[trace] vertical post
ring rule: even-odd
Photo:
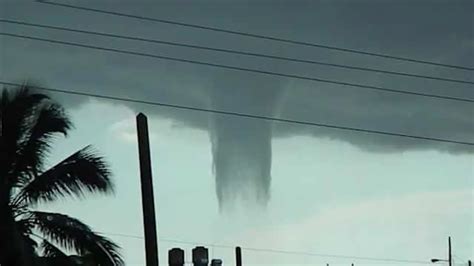
[[[448,256],[449,266],[452,266],[452,252],[451,241],[451,237],[448,237]]]
[[[468,266],[472,266],[472,263],[470,259],[468,262]]]
[[[236,266],[242,266],[242,256],[241,247],[236,247],[235,251],[236,255]]]
[[[136,116],[138,140],[139,158],[141,183],[142,203],[143,217],[145,237],[146,266],[159,266],[158,255],[158,248],[156,226],[156,222],[153,191],[152,176],[149,141],[147,118],[143,113],[140,113]]]

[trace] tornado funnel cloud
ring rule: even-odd
[[[210,135],[212,147],[213,164],[216,186],[216,192],[220,208],[225,209],[230,208],[238,202],[249,203],[253,205],[265,206],[270,197],[272,150],[271,142],[272,138],[272,122],[266,120],[231,116],[220,114],[213,114],[210,123]],[[279,82],[250,78],[246,76],[239,76],[235,77],[227,77],[221,82],[216,82],[211,95],[212,107],[218,110],[222,110],[266,116],[273,116],[275,112],[276,102],[279,92]]]
[[[253,119],[249,120],[243,119],[231,119],[221,116],[215,118],[212,141],[214,164],[214,173],[216,177],[216,191],[219,202],[222,208],[239,199],[251,202],[255,202],[261,205],[265,205],[270,196],[271,170],[271,157],[272,153],[271,142],[271,124]]]

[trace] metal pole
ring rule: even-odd
[[[452,252],[451,241],[451,237],[448,237],[448,256],[449,266],[452,266]]]
[[[470,259],[468,262],[468,266],[472,266],[472,263]]]
[[[139,113],[136,118],[137,126],[140,172],[141,181],[142,203],[143,217],[145,237],[146,266],[159,266],[158,255],[158,247],[156,227],[156,222],[154,202],[152,178],[152,174],[149,141],[147,118],[144,114]]]
[[[236,253],[236,266],[242,266],[242,254],[241,249],[240,247],[236,247],[235,251]]]

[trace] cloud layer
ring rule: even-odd
[[[2,79],[15,80],[30,78],[51,87],[189,106],[278,117],[288,119],[463,141],[474,142],[474,109],[472,104],[414,96],[383,93],[351,87],[238,72],[196,65],[114,54],[1,37]],[[162,1],[154,4],[130,5],[105,2],[84,2],[83,5],[155,17],[163,17],[196,23],[370,51],[469,66],[474,55],[472,20],[473,3],[469,1],[420,1],[405,2],[384,1],[355,3],[346,1],[281,1],[271,4],[261,1],[250,4],[244,1],[220,3],[209,1],[194,4]],[[242,192],[251,188],[255,196],[262,193],[266,199],[270,184],[271,138],[298,135],[307,135],[335,139],[350,143],[362,149],[375,152],[398,152],[417,149],[431,149],[455,153],[472,153],[474,149],[468,146],[280,123],[273,123],[180,110],[124,103],[137,111],[144,111],[149,115],[170,118],[186,126],[209,131],[213,150],[218,193],[226,187]],[[14,4],[2,1],[6,16],[56,25],[90,28],[129,35],[252,51],[271,54],[429,75],[472,80],[472,73],[334,52],[196,30],[81,12],[34,3]],[[474,99],[472,86],[346,70],[200,51],[156,45],[40,30],[2,24],[2,28],[8,31],[131,50],[205,61],[398,89]],[[61,95],[71,107],[84,99]],[[247,169],[239,175],[237,169]]]

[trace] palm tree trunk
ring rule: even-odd
[[[18,231],[10,209],[8,205],[2,199],[0,205],[0,266],[32,266],[31,259],[31,255],[25,252],[25,247],[22,242],[22,239]]]
[[[10,198],[10,190],[8,168],[9,163],[5,152],[6,148],[3,136],[1,131],[0,134],[0,266],[31,266],[31,256],[25,256],[29,254],[24,251],[24,247],[20,234],[16,228],[16,224],[13,215],[11,207],[9,204]],[[3,130],[3,117],[0,126],[0,131]]]

